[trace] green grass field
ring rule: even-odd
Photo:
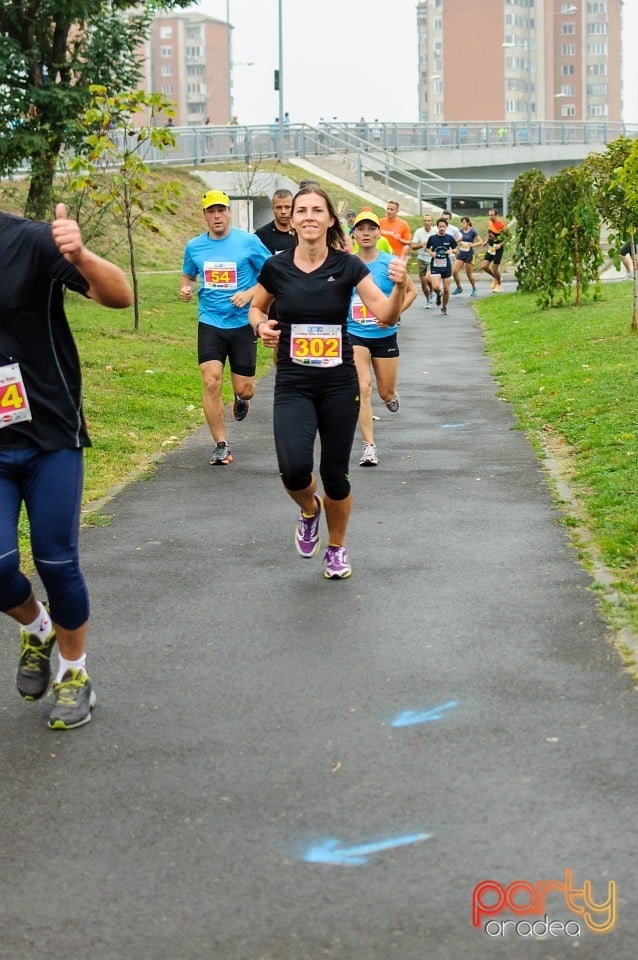
[[[603,300],[580,308],[568,307],[541,312],[530,295],[514,294],[483,299],[477,303],[494,375],[500,384],[502,396],[512,404],[521,428],[527,431],[541,457],[549,453],[557,462],[575,497],[575,503],[565,504],[566,522],[573,527],[575,544],[580,545],[583,561],[591,566],[597,556],[612,573],[614,587],[605,600],[606,614],[615,626],[627,625],[638,633],[638,423],[638,337],[631,332],[632,284],[619,282],[603,285]]]

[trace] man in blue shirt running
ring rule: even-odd
[[[259,272],[270,252],[258,237],[231,225],[230,199],[223,191],[209,190],[201,199],[207,230],[188,242],[185,249],[179,298],[184,302],[190,301],[196,288],[199,302],[198,357],[203,383],[203,404],[204,412],[215,446],[210,463],[214,465],[227,465],[234,459],[225,432],[225,412],[222,396],[224,366],[228,358],[234,395],[232,414],[236,421],[242,421],[248,412],[255,389],[256,343],[253,331],[248,319],[248,311]]]

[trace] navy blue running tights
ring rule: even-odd
[[[87,587],[79,565],[78,542],[83,476],[83,451],[79,449],[64,449],[47,452],[35,448],[17,449],[0,447],[0,610],[4,612],[25,602],[31,593],[31,583],[19,569],[18,520],[22,502],[29,517],[31,545],[35,565],[49,600],[52,619],[64,629],[73,630],[83,625],[89,617],[89,600]]]

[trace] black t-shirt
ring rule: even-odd
[[[46,451],[90,445],[82,410],[81,370],[77,350],[64,310],[64,287],[85,295],[89,284],[74,266],[61,255],[53,240],[50,225],[0,213],[0,260],[4,279],[0,287],[0,366],[17,362],[20,366],[33,419],[0,429],[0,446],[38,447]]]
[[[353,288],[370,272],[357,256],[330,248],[326,260],[315,270],[307,274],[294,265],[292,250],[266,260],[257,281],[276,298],[279,326],[282,331],[277,356],[278,370],[289,368],[299,371],[309,369],[292,362],[290,355],[290,324],[322,324],[337,325],[341,326],[343,364],[353,364],[353,350],[347,331],[348,315]]]
[[[451,271],[451,262],[450,255],[451,251],[457,247],[457,243],[453,236],[446,234],[441,235],[437,233],[429,237],[426,244],[426,248],[432,251],[431,272],[444,274],[448,271]]]
[[[296,239],[294,234],[282,231],[277,228],[273,220],[256,230],[255,233],[272,254],[276,255],[281,253],[286,250],[290,250],[294,248],[296,244]]]

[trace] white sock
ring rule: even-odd
[[[58,657],[58,666],[55,683],[60,682],[67,670],[71,669],[78,670],[85,670],[86,664],[86,652],[77,660],[66,660],[60,654]]]
[[[48,612],[42,603],[38,601],[39,612],[35,620],[31,624],[21,625],[27,633],[35,635],[42,642],[48,637],[52,629],[52,622]]]

